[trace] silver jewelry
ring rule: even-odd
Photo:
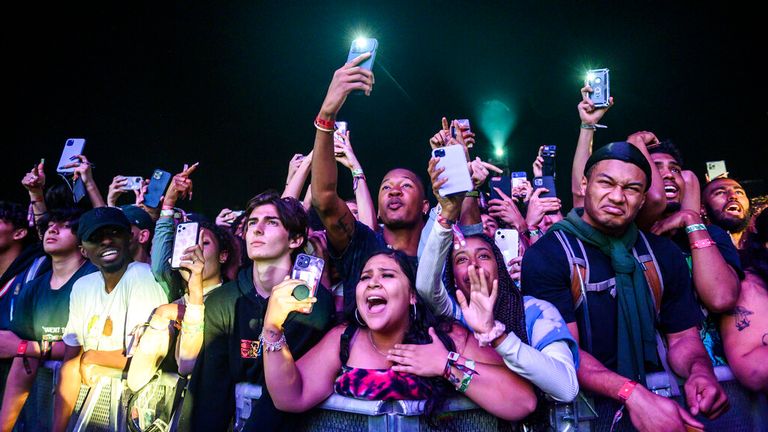
[[[367,327],[366,323],[363,321],[362,320],[359,315],[358,309],[356,308],[354,312],[354,315],[357,322],[360,327]]]
[[[377,353],[384,357],[387,357],[387,354],[382,352],[377,346],[373,340],[372,335],[372,331],[368,331],[368,334],[369,340],[372,346]]]
[[[264,334],[264,329],[259,338],[260,343],[260,347],[261,347],[268,352],[273,352],[281,350],[287,343],[284,332],[282,333],[279,339],[275,342],[271,342],[265,339]]]

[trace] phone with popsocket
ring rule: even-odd
[[[301,253],[296,258],[291,274],[291,278],[304,281],[305,283],[295,287],[292,294],[297,300],[303,300],[316,294],[322,275],[324,264],[324,259],[307,254]]]

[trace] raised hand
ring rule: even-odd
[[[441,123],[442,127],[429,141],[430,146],[433,150],[440,147],[444,147],[451,139],[450,129],[449,124],[446,117],[442,117]]]
[[[474,190],[478,190],[484,183],[489,175],[490,170],[499,174],[503,173],[503,170],[490,163],[483,161],[478,157],[468,163]]]
[[[196,170],[199,165],[199,162],[197,162],[191,166],[184,164],[183,170],[172,178],[170,184],[163,201],[163,207],[174,207],[179,199],[186,198],[192,199],[193,185],[192,181],[189,177]]]
[[[44,161],[41,160],[41,162],[33,167],[23,178],[21,183],[27,190],[31,196],[42,197],[46,178],[44,171]]]
[[[92,172],[92,164],[88,160],[86,156],[82,155],[77,155],[72,157],[77,160],[63,166],[62,168],[74,168],[73,175],[73,181],[77,180],[78,178],[82,179],[84,184],[88,184],[93,181]]]
[[[307,284],[303,280],[289,279],[287,275],[285,280],[273,288],[269,298],[267,310],[265,315],[263,327],[267,330],[273,331],[282,332],[283,325],[289,313],[296,311],[306,314],[310,312],[313,304],[317,301],[317,297],[311,296],[303,300],[297,300],[292,294],[297,285]]]
[[[321,110],[321,114],[329,118],[333,118],[338,112],[348,96],[352,91],[361,90],[368,96],[372,90],[375,80],[372,72],[358,65],[367,59],[371,56],[371,52],[366,52],[357,57],[337,70],[335,72],[330,84],[324,101]]]
[[[107,200],[107,205],[112,207],[116,206],[116,203],[120,195],[121,195],[126,191],[122,188],[127,184],[128,178],[120,175],[116,175],[113,179],[108,189]]]
[[[441,176],[445,170],[444,166],[438,169],[437,165],[439,158],[432,157],[429,161],[428,166],[428,171],[432,186],[433,193],[441,207],[441,215],[449,220],[456,220],[460,214],[462,202],[465,194],[461,193],[448,196],[443,196],[439,193],[439,189],[448,181],[447,177]]]
[[[203,274],[205,267],[205,259],[203,253],[202,246],[200,244],[190,247],[185,250],[180,260],[180,268],[185,271],[179,271],[183,279],[187,281],[190,299],[190,303],[195,304],[202,304],[203,289],[202,285],[203,279]]]
[[[338,163],[340,163],[351,171],[362,168],[357,158],[351,145],[350,136],[350,132],[348,129],[345,134],[337,133],[339,132],[334,133],[334,146],[335,158]]]
[[[581,89],[582,100],[577,107],[581,121],[584,124],[593,125],[598,124],[601,119],[607,111],[609,109],[613,106],[614,102],[613,97],[609,97],[609,103],[608,107],[600,108],[596,108],[594,104],[589,97],[589,93],[592,92],[592,88],[587,85]]]
[[[500,220],[506,224],[522,232],[526,227],[525,219],[516,204],[517,202],[517,198],[508,196],[499,188],[494,188],[501,198],[502,199],[493,199],[488,201],[488,209],[489,215]]]
[[[493,309],[498,295],[498,280],[494,280],[489,287],[485,270],[481,267],[470,265],[467,270],[470,282],[470,295],[469,302],[462,291],[457,289],[456,294],[457,301],[462,311],[465,320],[470,327],[477,333],[486,333],[493,329],[494,325]]]
[[[526,217],[526,224],[530,227],[538,227],[542,221],[545,215],[549,212],[558,212],[561,208],[561,202],[559,198],[553,197],[540,197],[541,193],[549,191],[545,188],[539,188],[534,191],[529,199]]]

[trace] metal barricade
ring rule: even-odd
[[[424,401],[413,400],[395,401],[371,401],[355,399],[332,394],[329,398],[313,409],[302,415],[298,431],[307,432],[333,431],[338,432],[378,431],[397,432],[406,432],[417,431],[422,432],[443,430],[443,427],[432,428],[424,414]],[[464,396],[459,396],[446,401],[440,412],[436,414],[443,426],[447,422],[454,431],[479,431],[512,430],[514,424],[497,418],[483,410]],[[250,415],[250,401],[260,398],[262,390],[257,384],[241,383],[236,386],[236,413],[235,430],[241,430]]]

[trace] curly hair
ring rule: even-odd
[[[482,233],[465,236],[469,238],[476,238],[481,240],[489,246],[493,252],[497,266],[498,280],[498,295],[494,310],[494,317],[503,323],[507,329],[515,333],[527,345],[529,341],[527,334],[525,320],[525,311],[522,293],[514,284],[506,268],[504,256],[491,238]],[[447,256],[443,278],[444,285],[455,300],[457,287],[455,280],[453,266],[453,248],[451,253]]]
[[[399,266],[409,282],[409,290],[416,296],[415,313],[408,312],[409,325],[403,340],[402,344],[428,344],[433,342],[428,330],[432,326],[441,343],[450,351],[455,351],[456,347],[452,339],[449,335],[453,325],[453,320],[436,316],[419,296],[415,289],[416,269],[410,263],[408,256],[400,251],[386,249],[374,253],[367,259],[382,255],[392,258]],[[437,413],[447,400],[454,392],[453,386],[441,376],[437,377],[415,377],[425,382],[432,390],[432,396],[426,401],[424,411],[430,425],[437,429],[443,429],[445,425],[440,426],[437,416],[432,414]],[[347,324],[353,329],[345,332],[340,349],[340,356],[343,362],[349,357],[350,345],[346,335],[353,335],[360,325],[354,318]]]

